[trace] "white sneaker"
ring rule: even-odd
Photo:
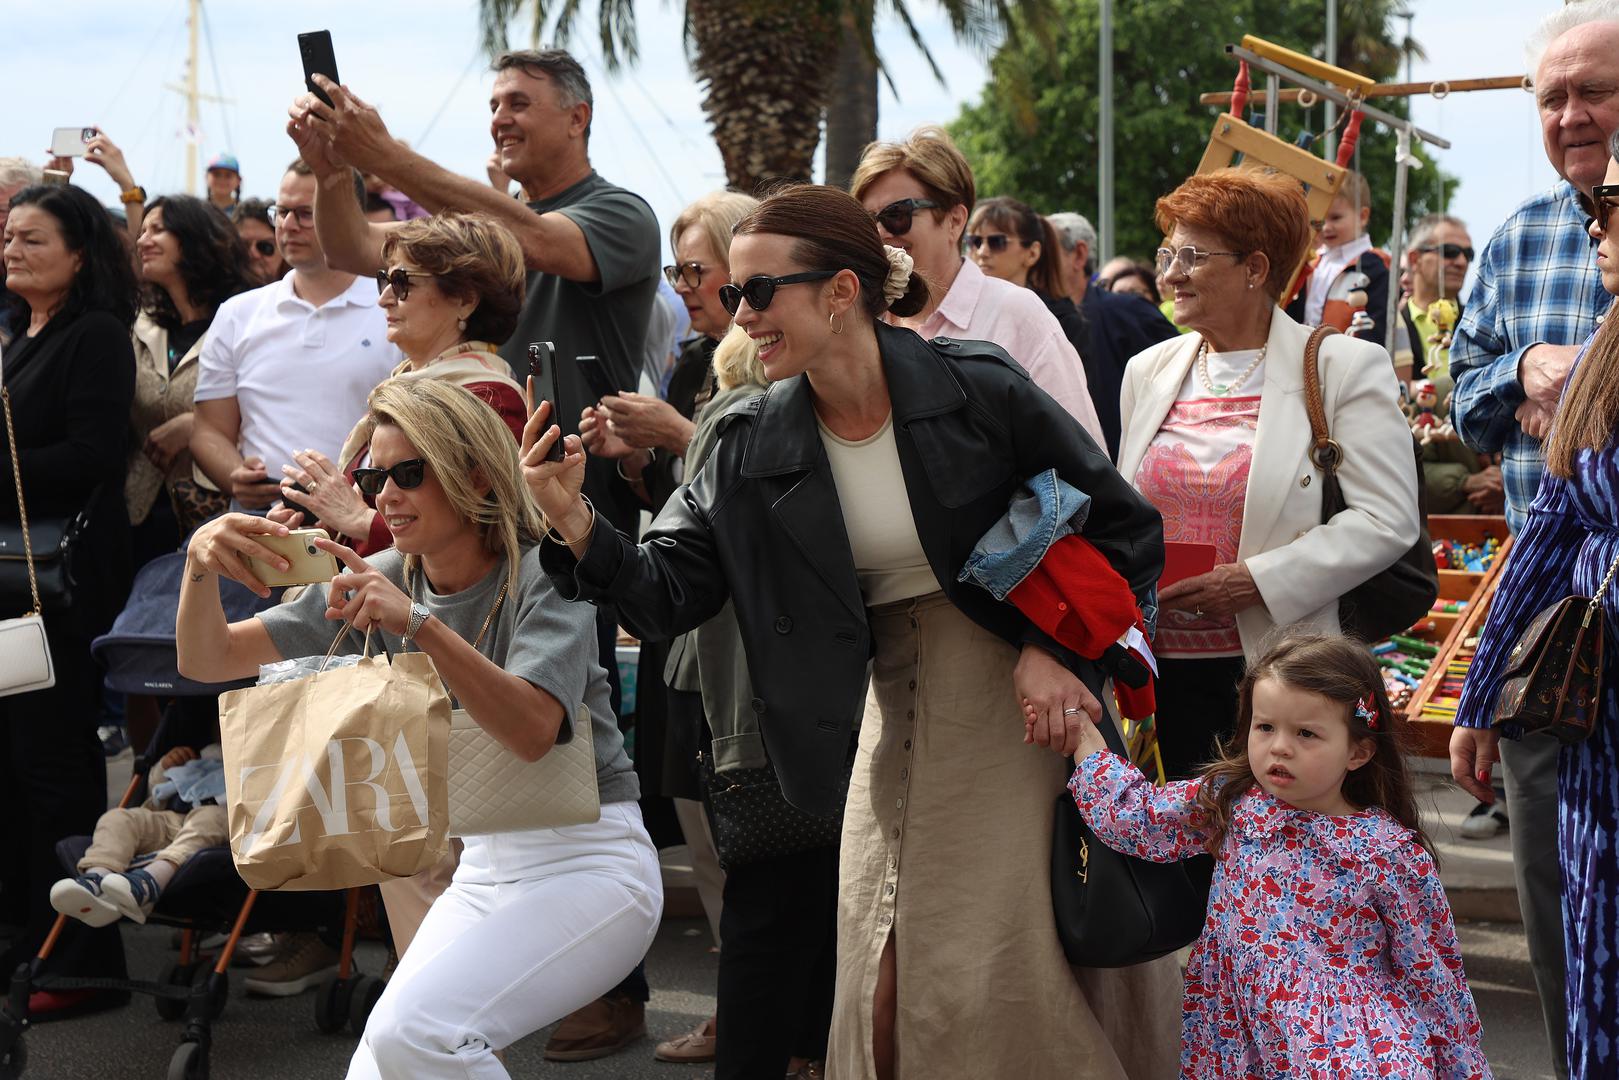
[[[117,921],[121,914],[119,908],[102,894],[103,877],[87,874],[71,878],[61,879],[52,886],[49,896],[53,910],[80,921],[91,927],[102,927]]]
[[[1461,837],[1472,840],[1485,840],[1493,838],[1509,828],[1509,820],[1503,809],[1492,805],[1480,803],[1464,820],[1458,830]]]

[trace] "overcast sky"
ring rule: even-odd
[[[478,51],[476,5],[468,0],[394,0],[386,5],[212,0],[200,71],[204,91],[215,92],[216,76],[232,106],[203,105],[199,159],[230,149],[241,159],[247,194],[269,196],[294,149],[284,133],[285,108],[302,87],[296,33],[330,28],[343,80],[378,107],[393,132],[452,169],[478,177],[490,148],[486,111],[491,77]],[[5,107],[0,108],[0,154],[23,154],[42,161],[52,127],[100,125],[124,148],[138,179],[154,194],[184,189],[184,105],[164,84],[183,80],[186,0],[0,0],[6,76]],[[591,158],[601,174],[644,195],[666,225],[690,199],[723,184],[723,172],[700,109],[701,96],[681,48],[679,3],[640,1],[641,60],[635,70],[608,77],[589,31],[573,42],[593,81],[596,99]],[[1463,181],[1450,211],[1467,220],[1479,245],[1522,197],[1551,183],[1530,95],[1511,90],[1417,99],[1414,120],[1454,143],[1439,159]],[[1513,75],[1523,70],[1522,41],[1540,15],[1559,6],[1555,0],[1504,3],[1473,0],[1410,0],[1416,14],[1413,31],[1431,58],[1416,65],[1416,79]],[[963,102],[977,98],[987,74],[984,59],[958,46],[928,0],[910,0],[948,82],[941,87],[900,29],[885,25],[878,41],[903,91],[900,101],[883,88],[880,135],[899,136],[918,123],[953,119]],[[115,186],[93,166],[75,180],[109,203],[116,200]],[[1116,0],[1116,19],[1128,20],[1130,0]],[[1412,185],[1433,181],[1417,171]]]

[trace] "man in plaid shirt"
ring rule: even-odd
[[[1573,3],[1546,18],[1530,44],[1535,90],[1547,157],[1562,179],[1553,189],[1524,202],[1492,236],[1478,263],[1477,282],[1451,348],[1451,419],[1462,439],[1477,452],[1501,452],[1508,521],[1514,531],[1521,527],[1537,491],[1543,466],[1541,447],[1577,352],[1611,302],[1595,265],[1595,244],[1585,232],[1589,191],[1603,181],[1609,158],[1606,141],[1619,125],[1619,2]],[[1557,833],[1557,743],[1550,739],[1502,740],[1500,747],[1510,815],[1515,878],[1533,968],[1558,1077],[1567,1077],[1564,939],[1560,906],[1562,883],[1554,837]],[[1452,775],[1487,782],[1494,754],[1475,743],[1472,729],[1456,729],[1451,742]]]

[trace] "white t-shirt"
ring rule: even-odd
[[[864,601],[869,607],[935,593],[940,587],[922,547],[910,507],[890,416],[876,433],[857,443],[842,439],[820,424],[820,432],[830,465]]]
[[[244,458],[261,457],[271,481],[280,481],[282,465],[291,463],[294,451],[313,448],[335,460],[349,431],[364,416],[368,395],[404,358],[401,352],[386,340],[386,324],[372,279],[358,277],[347,290],[318,308],[294,294],[291,273],[280,281],[226,300],[218,309],[200,355],[195,402],[235,397],[242,417],[237,445]]]

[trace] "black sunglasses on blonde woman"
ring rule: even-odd
[[[940,204],[932,200],[912,198],[907,198],[890,204],[872,214],[873,219],[891,235],[900,236],[908,233],[913,224],[915,210],[940,208]]]

